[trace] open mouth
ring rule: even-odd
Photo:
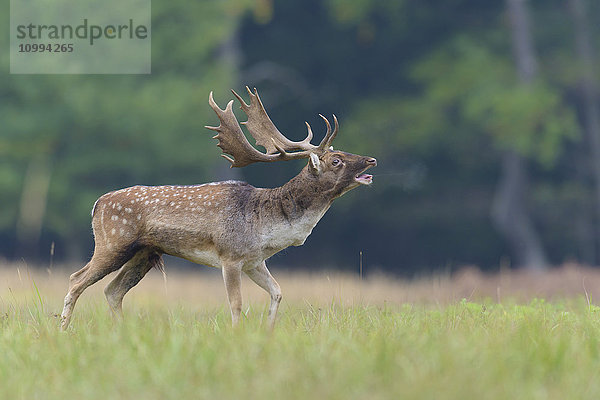
[[[373,178],[373,176],[369,174],[360,173],[355,176],[355,181],[359,183],[359,184],[368,185],[372,184]]]

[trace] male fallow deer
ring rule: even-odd
[[[152,267],[163,268],[162,254],[177,256],[196,263],[221,268],[231,311],[233,326],[239,322],[242,304],[241,277],[242,272],[271,295],[268,317],[268,326],[273,327],[281,298],[280,287],[266,267],[265,260],[288,246],[301,246],[334,200],[355,187],[372,184],[372,176],[363,172],[376,164],[376,159],[334,150],[331,144],[338,132],[338,121],[334,114],[334,130],[326,118],[321,115],[327,127],[325,136],[318,146],[310,144],[313,135],[309,123],[307,138],[298,142],[291,141],[281,134],[269,118],[255,88],[254,93],[246,88],[250,96],[249,105],[233,90],[249,120],[243,123],[265,153],[260,152],[248,142],[232,110],[232,99],[222,111],[209,94],[209,103],[221,122],[219,127],[206,127],[217,132],[218,145],[233,167],[242,167],[253,163],[308,158],[308,163],[302,171],[283,186],[272,189],[256,188],[244,182],[228,181],[189,186],[135,186],[107,193],[98,199],[92,210],[92,223],[95,240],[94,255],[87,265],[70,276],[70,282],[61,317],[62,330],[68,327],[76,301],[85,289],[112,272],[121,269],[104,291],[111,309],[118,315],[122,315],[122,300],[126,293],[139,282]]]

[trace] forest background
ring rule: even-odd
[[[302,248],[291,248],[273,258],[271,264],[308,269],[336,268],[346,270],[358,268],[360,255],[366,272],[377,269],[407,276],[474,265],[486,270],[513,267],[541,269],[571,261],[596,266],[600,260],[600,124],[598,96],[600,3],[587,0],[512,0],[489,2],[470,0],[290,0],[174,1],[152,3],[152,74],[146,75],[9,75],[8,35],[1,35],[0,73],[0,258],[46,264],[51,260],[83,262],[94,249],[89,214],[96,198],[108,191],[136,184],[193,184],[226,179],[241,179],[260,187],[281,186],[303,167],[305,160],[231,170],[204,125],[215,125],[216,118],[206,102],[211,89],[220,105],[232,98],[229,88],[257,87],[271,117],[282,132],[296,140],[305,136],[304,120],[310,122],[316,135],[325,131],[318,114],[337,114],[342,127],[335,148],[378,158],[373,186],[355,190],[337,201]],[[9,11],[4,3],[0,27],[8,33]]]

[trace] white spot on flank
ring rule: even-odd
[[[125,226],[127,224],[127,220],[125,219],[123,219],[122,222]]]

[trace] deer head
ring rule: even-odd
[[[309,123],[305,122],[308,132],[304,140],[296,142],[290,140],[281,133],[272,122],[265,109],[256,89],[252,92],[247,86],[246,88],[251,100],[249,105],[232,89],[233,94],[239,101],[242,109],[248,117],[247,121],[240,124],[245,125],[258,146],[262,146],[267,151],[263,154],[248,142],[232,110],[233,100],[228,103],[225,109],[221,109],[214,100],[212,91],[209,95],[209,104],[218,116],[220,123],[219,127],[206,126],[206,128],[218,132],[213,138],[218,139],[218,145],[223,152],[222,156],[231,162],[231,167],[242,167],[257,162],[270,162],[309,158],[305,171],[310,174],[308,180],[318,181],[321,189],[330,194],[333,199],[360,185],[371,185],[373,176],[363,172],[376,164],[376,159],[334,150],[331,145],[339,130],[338,118],[333,114],[334,126],[333,130],[328,119],[320,114],[328,129],[318,146],[311,144],[313,133]]]

